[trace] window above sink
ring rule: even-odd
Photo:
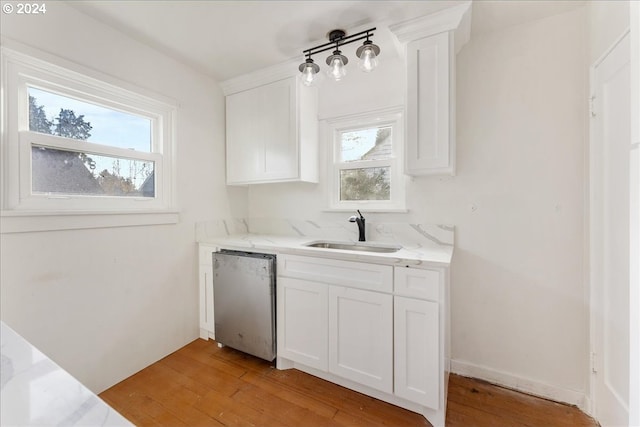
[[[328,194],[330,210],[349,210],[360,209],[370,211],[405,211],[405,177],[402,171],[402,157],[404,141],[403,130],[403,108],[393,108],[326,120],[327,131],[328,163]]]

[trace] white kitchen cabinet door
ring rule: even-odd
[[[440,378],[439,355],[439,338],[438,303],[396,296],[394,300],[394,374],[394,395],[436,410],[439,409]]]
[[[200,328],[204,329],[210,332],[214,332],[213,307],[213,276],[212,265],[200,265]]]
[[[436,35],[409,42],[407,46],[407,93],[405,169],[407,175],[455,174],[455,123],[454,119],[455,107],[455,78],[453,36],[451,32],[444,32]]]
[[[317,128],[317,95],[315,88],[300,87],[295,76],[231,94],[226,97],[226,150],[227,184],[246,184],[285,181],[306,181],[317,182]]]
[[[393,392],[393,299],[391,295],[337,286],[329,286],[329,371],[342,377],[387,393]]]
[[[213,281],[212,258],[212,253],[216,251],[215,247],[204,245],[199,245],[199,315],[200,337],[204,339],[214,338],[215,328],[214,318]]]
[[[277,352],[278,356],[324,371],[328,370],[328,306],[328,285],[320,283],[284,277],[278,277],[277,284]]]

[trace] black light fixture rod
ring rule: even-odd
[[[303,51],[305,52],[304,54],[308,56],[315,55],[322,52],[334,49],[339,46],[340,46],[361,40],[362,40],[368,37],[367,36],[364,36],[351,40],[347,43],[343,43],[336,46],[336,42],[332,42],[329,46],[322,49],[317,50],[320,46],[307,50]]]
[[[308,56],[317,54],[331,49],[367,38],[373,36],[372,32],[376,30],[376,26],[372,28],[349,36],[339,38],[324,44],[316,46],[312,48],[303,51],[304,55]]]

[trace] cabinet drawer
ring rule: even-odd
[[[357,262],[290,255],[278,257],[278,274],[287,277],[299,278],[331,284],[383,292],[392,293],[393,267],[389,266]]]
[[[405,267],[394,267],[394,294],[437,301],[440,299],[439,291],[440,285],[444,279],[443,271],[435,269],[420,269]]]

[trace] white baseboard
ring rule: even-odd
[[[215,340],[215,336],[214,333],[202,328],[200,328],[199,331],[199,337],[204,340],[208,340],[210,339]]]
[[[464,361],[451,359],[451,372],[460,375],[480,379],[501,386],[554,401],[565,403],[576,406],[584,412],[590,414],[590,400],[585,393],[566,389],[533,380],[526,378],[519,377],[513,374],[477,365]]]

